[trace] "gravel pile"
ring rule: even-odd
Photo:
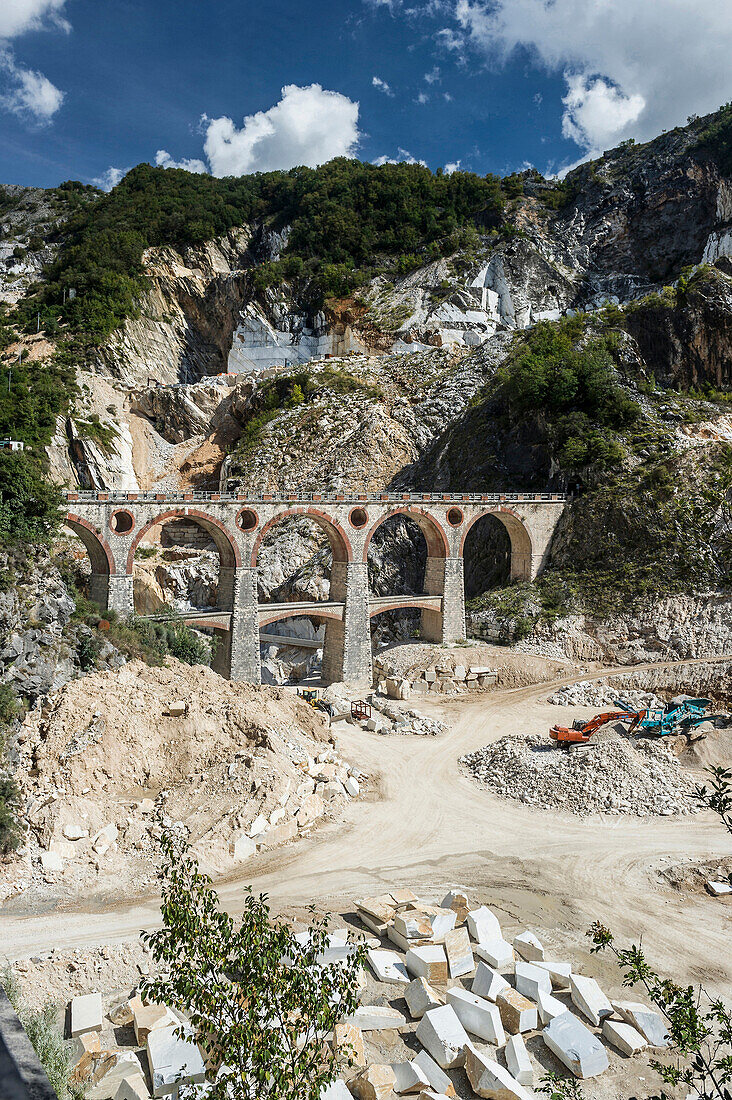
[[[638,709],[648,709],[664,707],[663,701],[653,693],[607,686],[601,682],[582,681],[556,690],[547,700],[551,704],[563,706],[585,706],[609,709],[616,709],[616,705],[620,699]]]
[[[567,752],[540,736],[509,736],[460,758],[460,762],[481,785],[499,795],[533,805],[566,811],[583,816],[594,813],[625,814],[641,816],[690,814],[697,809],[692,797],[694,785],[664,742],[647,739],[635,741],[611,731],[600,731],[587,746]]]
[[[373,697],[371,706],[394,725],[379,725],[378,732],[386,734],[392,732],[404,735],[429,736],[438,736],[446,732],[447,726],[437,720],[421,715],[415,710],[395,705],[391,702],[384,701]]]

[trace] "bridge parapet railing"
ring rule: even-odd
[[[145,491],[136,492],[118,491],[79,490],[66,492],[66,500],[70,503],[178,503],[182,504],[211,503],[296,505],[308,503],[321,504],[381,504],[428,503],[432,504],[517,503],[563,503],[571,499],[568,494],[547,492],[523,493],[514,492],[481,494],[477,493],[379,493],[375,494],[327,493],[249,494],[186,491],[160,493]]]

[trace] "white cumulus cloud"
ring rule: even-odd
[[[99,177],[94,178],[91,182],[97,187],[105,191],[111,191],[122,179],[130,169],[121,169],[111,166]]]
[[[448,175],[450,175],[456,171],[460,170],[461,166],[461,159],[456,160],[458,161],[446,163],[444,167],[444,172]]]
[[[288,85],[282,89],[282,99],[271,108],[245,117],[242,127],[238,128],[230,118],[204,119],[206,134],[204,148],[214,176],[240,175],[260,171],[268,171],[302,165],[314,167],[338,156],[354,156],[360,136],[358,126],[359,104],[336,92],[324,89],[318,83],[304,87]]]
[[[155,163],[157,167],[182,169],[189,172],[198,174],[207,173],[208,169],[202,160],[194,158],[184,158],[178,161],[174,160],[170,154],[164,149],[160,149],[156,152]]]
[[[381,78],[375,75],[372,78],[372,85],[383,92],[388,96],[393,96],[393,92],[389,84]]]
[[[17,61],[9,44],[12,40],[30,31],[53,28],[69,31],[70,27],[61,14],[66,0],[0,0],[0,107],[21,117],[42,124],[48,123],[63,104],[64,94],[42,73],[28,68]]]
[[[28,31],[42,29],[49,26],[56,26],[66,30],[70,27],[61,14],[67,0],[3,0],[0,4],[0,39],[8,40]]]
[[[518,48],[526,49],[549,71],[562,72],[568,85],[564,103],[563,131],[591,155],[630,136],[645,141],[664,129],[685,122],[687,115],[709,113],[732,96],[732,5],[726,0],[507,0],[456,0],[455,14],[466,40],[481,49],[494,61],[505,61]]]
[[[397,157],[390,157],[386,155],[382,155],[376,158],[372,163],[377,166],[381,166],[385,164],[395,164],[400,163],[415,164],[419,164],[425,167],[427,166],[425,161],[414,157],[409,151],[399,147],[397,153]]]
[[[28,69],[17,63],[11,50],[5,50],[0,53],[0,79],[2,83],[0,94],[0,106],[24,118],[29,118],[40,123],[47,123],[59,109],[64,99],[64,93],[60,90],[40,72]]]

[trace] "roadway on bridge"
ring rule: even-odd
[[[452,729],[441,738],[383,737],[348,726],[336,727],[340,753],[373,776],[367,795],[349,804],[341,821],[316,829],[312,836],[272,853],[259,855],[240,872],[219,883],[220,896],[231,911],[239,909],[245,882],[269,893],[276,907],[286,912],[313,902],[335,911],[351,912],[353,899],[397,887],[410,887],[437,900],[448,886],[458,882],[517,922],[541,929],[560,929],[561,940],[572,943],[574,955],[585,951],[583,931],[598,917],[620,936],[637,939],[642,932],[652,962],[682,980],[705,981],[714,989],[732,981],[732,960],[729,953],[729,908],[703,893],[678,894],[660,880],[656,871],[670,864],[729,855],[729,838],[713,814],[676,818],[579,818],[497,799],[461,774],[457,757],[508,732],[546,732],[557,711],[545,702],[550,687],[611,674],[607,669],[545,684],[434,703],[420,700],[420,708],[452,720]],[[2,921],[4,949],[10,958],[23,957],[57,947],[82,947],[127,939],[158,922],[158,906],[153,898],[98,908],[87,902],[73,910],[33,915],[22,911],[22,896],[6,908]]]

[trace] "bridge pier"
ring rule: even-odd
[[[366,562],[348,562],[334,561],[331,568],[330,599],[344,603],[343,621],[327,621],[323,653],[322,676],[326,683],[345,682],[371,686],[372,670],[369,607],[368,570]]]
[[[232,610],[231,629],[221,635],[225,641],[220,644],[214,657],[214,668],[227,678],[257,684],[261,683],[257,589],[257,567],[242,566],[235,569],[222,569],[220,575],[227,574],[223,578]]]
[[[464,591],[464,559],[460,557],[449,557],[444,560],[444,580],[442,622],[442,643],[463,641],[466,637],[465,602]]]
[[[133,575],[124,573],[116,573],[104,578],[107,582],[107,598],[104,604],[99,604],[107,609],[116,611],[120,617],[125,618],[134,614]],[[95,589],[101,592],[101,586],[97,582],[94,574],[90,588],[90,595]],[[91,598],[97,600],[96,596],[92,595]]]

